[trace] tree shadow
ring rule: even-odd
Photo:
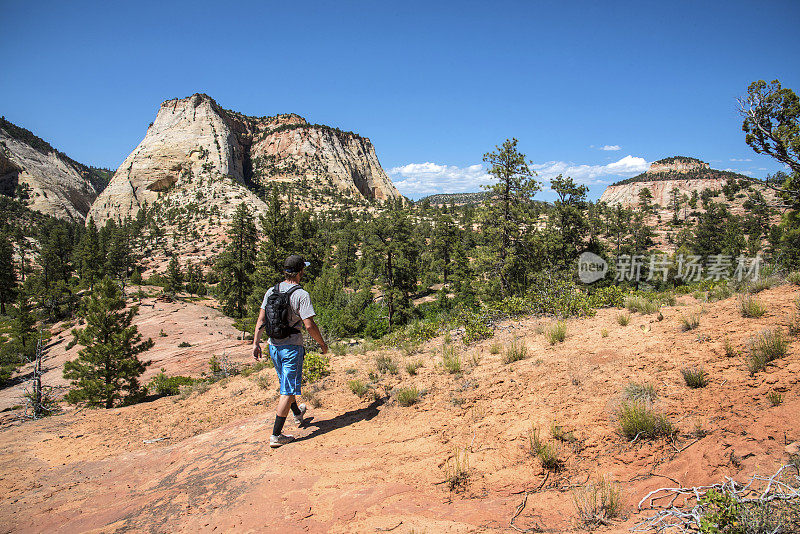
[[[386,398],[381,397],[375,400],[365,407],[346,412],[330,419],[315,421],[305,421],[303,427],[316,427],[316,429],[306,436],[298,437],[293,441],[302,441],[316,437],[337,429],[345,427],[360,421],[368,421],[375,417],[379,412],[379,407],[386,403]]]

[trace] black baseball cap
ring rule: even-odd
[[[290,273],[295,273],[299,272],[310,265],[310,262],[305,261],[304,258],[298,255],[292,255],[285,259],[284,266],[284,271]]]

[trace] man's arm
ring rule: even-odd
[[[322,355],[328,353],[328,347],[323,338],[318,327],[315,322],[313,316],[303,320],[304,326],[309,334],[320,346]]]
[[[253,348],[253,357],[257,360],[259,360],[261,353],[261,348],[260,346],[262,330],[263,330],[265,321],[265,310],[261,308],[256,324],[255,328]]]

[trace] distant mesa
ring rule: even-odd
[[[749,177],[735,172],[712,169],[709,164],[694,157],[682,156],[673,156],[658,160],[652,163],[647,171],[631,178],[619,181],[607,187],[599,200],[611,204],[621,204],[626,207],[639,205],[639,192],[645,188],[649,189],[653,197],[652,202],[663,207],[667,206],[670,202],[671,191],[677,187],[681,195],[685,194],[690,196],[695,192],[700,193],[705,189],[720,190],[729,179],[751,181]],[[757,184],[753,186],[762,189]]]
[[[89,215],[100,224],[111,218],[133,217],[145,203],[152,206],[162,193],[171,192],[177,202],[200,202],[215,206],[224,219],[228,217],[240,202],[245,202],[258,212],[266,206],[254,192],[275,182],[302,184],[308,189],[358,197],[367,201],[403,198],[382,168],[369,138],[323,125],[312,124],[297,114],[284,114],[268,117],[253,117],[222,108],[208,95],[198,93],[185,98],[167,100],[162,103],[144,138],[117,170],[108,186],[97,199]]]

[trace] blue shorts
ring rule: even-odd
[[[302,370],[305,352],[303,346],[293,345],[288,345],[276,346],[268,344],[270,356],[274,364],[279,379],[281,395],[301,395]]]

